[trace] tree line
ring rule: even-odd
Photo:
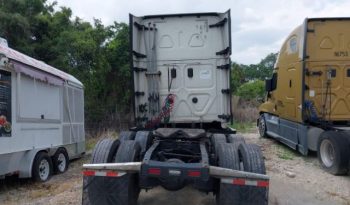
[[[120,22],[115,22],[111,25],[103,25],[99,19],[94,19],[93,24],[78,17],[74,17],[71,9],[66,7],[58,7],[56,2],[50,3],[45,0],[0,0],[0,37],[7,39],[10,47],[73,75],[83,83],[85,88],[85,112],[86,126],[91,127],[102,124],[109,127],[117,120],[116,116],[124,116],[132,112],[132,86],[129,56],[129,29],[127,24]],[[271,76],[273,64],[276,58],[276,54],[270,54],[257,65],[245,65],[233,63],[231,84],[234,92],[238,91],[241,86],[248,81],[265,78]]]
[[[7,39],[9,46],[32,57],[43,61],[55,67],[73,75],[83,83],[85,88],[85,112],[86,124],[91,125],[103,122],[114,122],[115,112],[130,113],[130,96],[131,78],[129,70],[129,33],[127,24],[114,22],[114,24],[106,26],[102,24],[100,20],[94,19],[93,23],[86,22],[78,17],[73,17],[72,10],[66,7],[57,8],[57,2],[49,3],[45,0],[0,0],[0,37]]]
[[[253,64],[247,65],[242,64],[232,63],[231,76],[231,86],[233,94],[241,97],[245,100],[251,100],[261,98],[265,95],[265,88],[264,79],[271,78],[273,71],[274,65],[276,61],[278,53],[270,53],[263,59],[257,64]]]

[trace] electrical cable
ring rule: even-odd
[[[150,129],[148,128],[153,128],[159,125],[164,118],[164,123],[168,123],[170,119],[170,114],[172,111],[174,107],[175,99],[175,95],[173,94],[168,94],[164,101],[163,106],[158,116],[154,117],[149,121],[146,123],[145,128]]]

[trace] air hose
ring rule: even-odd
[[[153,128],[161,123],[161,122],[164,118],[164,123],[168,123],[170,120],[170,114],[172,111],[174,106],[175,100],[175,95],[173,94],[169,94],[165,99],[163,105],[159,114],[151,119],[151,120],[146,123],[145,127],[148,128]]]

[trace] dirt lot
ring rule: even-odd
[[[256,133],[256,129],[251,132],[244,134],[246,141],[259,144],[263,150],[266,161],[266,166],[271,179],[270,194],[269,198],[270,204],[287,205],[311,204],[326,205],[350,205],[350,176],[333,176],[322,171],[319,167],[316,155],[314,153],[307,157],[303,157],[296,152],[292,151],[274,140],[268,139],[260,139]],[[42,184],[33,182],[30,180],[21,180],[12,178],[0,181],[0,204],[10,205],[15,204],[81,204],[81,188],[82,184],[81,175],[81,165],[89,160],[88,155],[81,159],[74,161],[70,164],[70,169],[64,174],[55,176],[48,182]],[[213,195],[198,192],[189,187],[177,192],[168,192],[160,188],[141,193],[139,201],[140,205],[162,204],[173,205],[183,204],[200,205],[211,205],[215,204],[215,199]]]

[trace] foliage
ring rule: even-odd
[[[255,80],[257,81],[249,82],[245,83],[241,85],[238,89],[236,94],[245,100],[251,100],[259,98],[261,98],[264,96],[265,92],[264,85],[265,87],[264,81],[259,80]]]
[[[50,4],[43,0],[0,0],[0,36],[8,40],[9,46],[35,58],[43,61],[73,75],[83,83],[85,87],[85,119],[88,124],[96,124],[112,120],[117,112],[127,113],[130,112],[130,90],[131,86],[129,64],[129,49],[128,26],[123,23],[115,23],[110,26],[104,26],[100,20],[95,19],[93,24],[84,21],[76,16],[74,19],[71,9],[64,7],[56,9],[56,2]]]
[[[243,66],[236,63],[232,63],[231,75],[231,79],[230,80],[232,92],[235,93],[237,90],[239,86],[243,84],[245,80],[244,73],[242,67]]]
[[[244,83],[249,81],[260,80],[264,80],[271,77],[273,72],[273,68],[277,57],[277,53],[271,53],[268,55],[257,64],[253,64],[247,65],[242,64],[232,63],[231,76],[231,87],[234,94],[240,86]]]
[[[246,80],[253,80],[257,79],[264,80],[267,78],[270,78],[272,75],[274,65],[277,57],[277,53],[271,53],[263,59],[262,59],[260,63],[255,65],[253,64],[248,66],[244,69],[244,73],[246,77]]]

